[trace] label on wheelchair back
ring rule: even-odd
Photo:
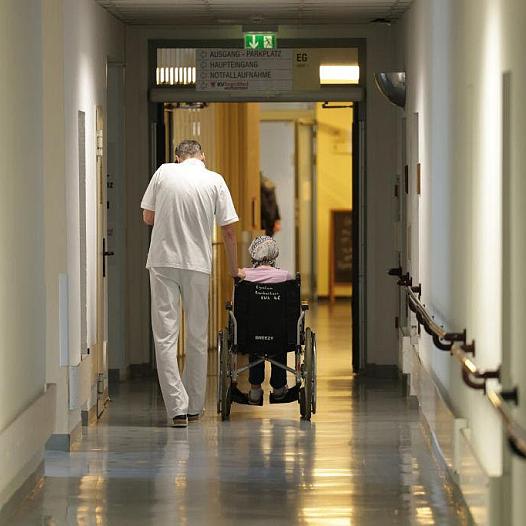
[[[272,341],[274,340],[274,336],[264,335],[257,335],[253,338],[255,338],[255,340],[264,341]]]
[[[256,285],[255,289],[255,293],[258,298],[264,301],[280,301],[280,293],[271,287],[263,285]]]

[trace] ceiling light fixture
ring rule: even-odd
[[[360,68],[356,65],[320,65],[320,84],[330,85],[339,84],[358,84],[360,77]]]

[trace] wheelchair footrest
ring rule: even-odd
[[[295,385],[295,386],[289,389],[288,390],[285,396],[277,398],[270,392],[269,399],[269,404],[284,403],[290,403],[298,400],[299,394],[299,385]]]
[[[247,394],[240,391],[238,387],[236,385],[232,385],[231,390],[231,401],[240,404],[248,405],[248,398]]]

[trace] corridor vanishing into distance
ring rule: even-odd
[[[72,452],[46,452],[45,477],[7,523],[11,526],[108,525],[218,525],[227,524],[344,526],[349,525],[442,525],[471,524],[469,514],[455,487],[450,484],[431,455],[417,407],[405,395],[398,380],[353,377],[351,367],[350,305],[338,302],[334,307],[316,306],[310,311],[308,323],[317,333],[318,353],[318,412],[310,422],[300,421],[298,404],[268,406],[269,385],[265,385],[265,406],[255,407],[234,405],[230,421],[222,423],[215,410],[215,376],[209,376],[207,410],[204,419],[186,429],[167,428],[162,399],[156,383],[150,380],[135,380],[113,386],[112,401],[99,423],[84,428],[83,436]],[[211,362],[210,373],[216,371]]]

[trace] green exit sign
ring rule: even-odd
[[[260,33],[253,32],[249,33],[244,33],[244,49],[273,49],[277,48],[277,42],[276,33]]]

